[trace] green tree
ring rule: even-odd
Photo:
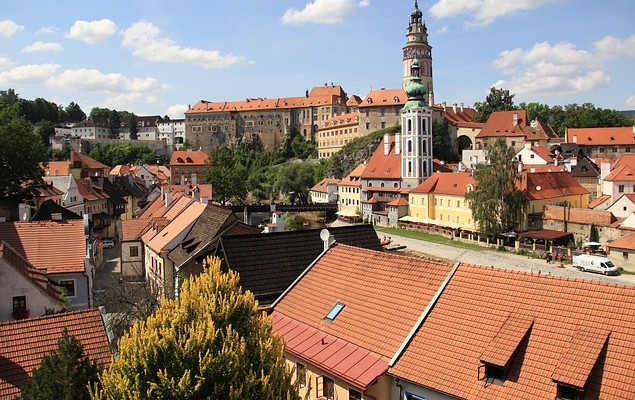
[[[433,153],[434,157],[447,162],[455,162],[459,160],[459,158],[454,151],[452,147],[449,126],[448,122],[444,120],[443,123],[440,124],[433,120],[432,126],[433,138]]]
[[[108,117],[108,121],[110,134],[110,138],[114,139],[118,139],[121,129],[121,122],[120,117],[116,110],[111,110],[109,113]]]
[[[517,109],[513,101],[515,94],[510,94],[509,90],[505,89],[499,89],[492,87],[484,102],[476,102],[474,106],[476,113],[473,118],[473,122],[486,122],[492,112],[499,111],[509,111]]]
[[[36,133],[32,124],[17,115],[17,109],[13,107],[8,107],[0,112],[0,165],[2,169],[0,176],[0,199],[14,201],[29,197],[36,192],[36,188],[42,183],[42,171],[39,165],[47,161],[47,152],[40,136]]]
[[[58,348],[43,358],[40,366],[33,371],[32,377],[22,383],[20,400],[90,400],[89,386],[97,382],[101,368],[95,363],[90,361],[84,353],[82,344],[67,332],[65,328],[58,342]]]
[[[311,187],[315,186],[315,165],[310,163],[292,163],[285,164],[277,169],[275,181],[273,187],[274,191],[289,197],[290,201],[294,202],[296,198],[302,203],[308,203],[308,193]]]
[[[551,108],[546,104],[535,102],[531,102],[529,103],[520,103],[519,109],[526,110],[527,116],[528,121],[532,121],[537,118],[540,121],[547,123],[549,123],[551,119]]]
[[[119,340],[119,354],[100,378],[101,386],[90,391],[94,400],[119,399],[264,399],[297,399],[297,385],[294,381],[292,372],[286,368],[282,342],[273,335],[269,318],[258,310],[253,295],[240,289],[238,275],[232,271],[222,273],[218,259],[207,259],[203,273],[197,277],[191,277],[183,283],[178,300],[165,299],[155,313],[146,320],[137,324]]]
[[[77,122],[82,121],[87,118],[85,113],[77,103],[71,102],[64,110],[66,119],[64,120],[67,122]]]
[[[589,241],[592,242],[599,242],[600,237],[599,236],[599,232],[597,227],[595,224],[591,224],[589,237]]]
[[[214,147],[209,154],[208,164],[205,169],[204,176],[205,182],[212,184],[213,199],[224,205],[233,198],[243,201],[247,194],[246,183],[248,179],[247,169],[242,165],[235,161],[233,152],[229,147],[223,146],[221,147]]]
[[[518,230],[521,225],[523,215],[528,203],[528,198],[526,192],[519,190],[521,175],[518,170],[514,149],[507,146],[504,140],[499,139],[488,150],[489,164],[478,164],[474,172],[474,178],[477,183],[476,189],[467,193],[466,198],[470,203],[473,217],[478,227],[480,234],[492,239],[504,232],[514,229]]]
[[[53,125],[50,121],[43,120],[35,124],[35,128],[36,132],[40,137],[42,141],[43,145],[48,147],[50,144],[50,137],[55,135],[55,129]]]
[[[138,133],[137,120],[136,115],[133,114],[130,120],[130,140],[137,140],[138,138]]]

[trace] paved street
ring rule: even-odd
[[[110,288],[115,285],[119,285],[120,271],[121,273],[120,264],[119,243],[117,242],[114,248],[104,249],[104,262],[102,266],[98,267],[95,275],[93,284],[94,288],[93,292],[96,305],[101,305],[101,301],[103,298],[103,294]]]

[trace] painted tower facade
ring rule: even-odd
[[[427,28],[423,19],[423,14],[418,7],[418,2],[415,0],[414,9],[411,14],[406,36],[406,44],[403,48],[403,81],[402,86],[405,91],[411,79],[412,64],[415,59],[419,60],[421,82],[425,85],[428,95],[427,101],[430,105],[434,104],[433,91],[432,59],[431,54],[432,47],[428,43],[428,39]]]
[[[397,145],[396,151],[401,154],[401,172],[403,188],[415,188],[433,173],[432,110],[426,103],[426,87],[422,82],[420,75],[420,66],[416,57],[411,65],[410,81],[405,90],[408,96],[408,100],[401,112],[401,137],[396,139]]]

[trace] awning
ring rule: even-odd
[[[535,239],[539,239],[554,240],[574,235],[570,232],[565,232],[553,230],[548,230],[544,229],[542,230],[538,230],[522,232],[520,236],[523,237],[527,237]]]
[[[343,209],[343,210],[336,212],[336,215],[348,217],[356,217],[360,215],[354,210],[348,209]]]

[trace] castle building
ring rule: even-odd
[[[403,48],[403,82],[402,86],[405,91],[412,77],[412,65],[415,59],[420,63],[420,77],[428,93],[428,104],[434,105],[433,90],[432,61],[431,52],[432,48],[428,42],[427,28],[423,19],[423,14],[418,7],[418,2],[415,0],[414,10],[411,14],[406,36],[406,44]]]

